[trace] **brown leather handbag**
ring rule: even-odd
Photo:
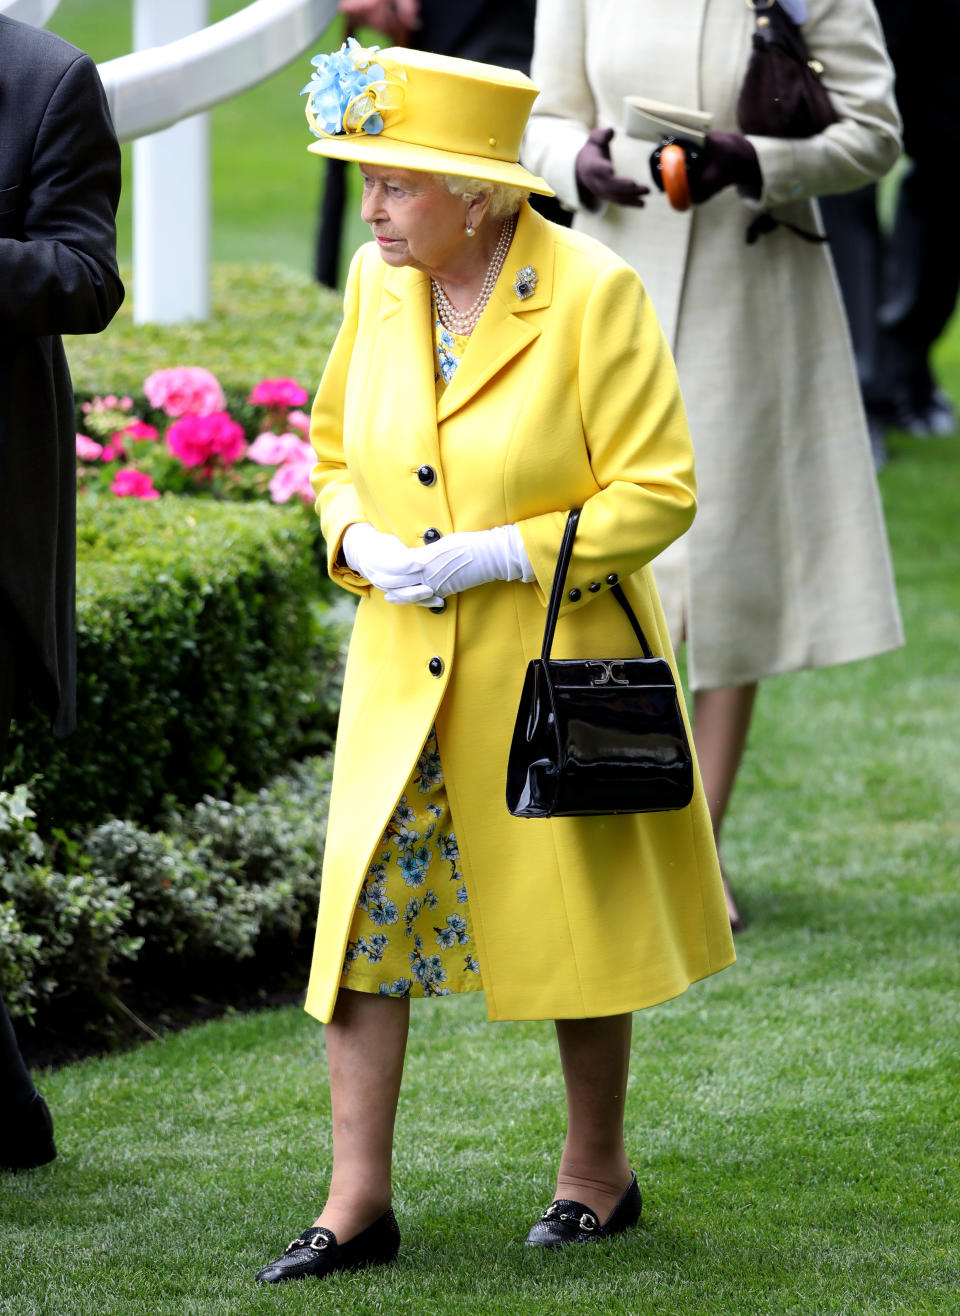
[[[800,27],[777,0],[747,0],[748,6],[755,10],[756,22],[751,54],[737,104],[737,115],[740,128],[745,134],[789,138],[807,138],[820,132],[839,119],[821,80],[823,69],[810,55]]]

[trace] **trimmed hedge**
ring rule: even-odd
[[[322,371],[342,318],[342,295],[317,286],[307,275],[279,265],[234,265],[217,263],[211,269],[212,314],[209,321],[176,325],[133,324],[133,297],[128,297],[107,329],[99,334],[64,338],[75,391],[83,398],[96,394],[141,395],[144,378],[154,370],[175,365],[202,365],[216,376],[231,399],[231,414],[235,414],[235,400],[246,395],[258,379],[293,375],[311,395],[319,384]],[[130,269],[121,270],[130,288]]]
[[[330,759],[307,759],[257,793],[238,792],[234,801],[206,798],[189,810],[170,814],[159,832],[126,820],[110,820],[89,831],[82,841],[43,841],[38,834],[27,786],[0,793],[0,986],[12,1015],[50,1021],[52,1007],[76,1017],[83,1010],[96,1018],[95,1002],[120,989],[173,981],[184,997],[206,977],[222,984],[235,974],[237,964],[257,953],[257,980],[266,981],[271,971],[306,964],[315,925],[329,796]]]
[[[80,500],[78,530],[78,729],[67,741],[54,741],[45,716],[34,710],[14,727],[4,785],[30,781],[43,834],[58,826],[74,833],[79,825],[113,817],[151,820],[167,799],[189,805],[206,793],[222,795],[235,785],[258,788],[300,754],[329,743],[339,701],[337,661],[343,631],[324,600],[333,589],[316,567],[316,520],[305,507],[167,497],[155,502],[85,497]]]

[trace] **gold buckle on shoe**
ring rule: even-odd
[[[329,1245],[329,1240],[322,1235],[318,1235],[309,1240],[302,1236],[295,1239],[286,1247],[284,1255],[288,1255],[293,1251],[299,1248],[308,1248],[315,1252],[320,1252],[326,1249]]]

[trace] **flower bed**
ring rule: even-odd
[[[266,497],[277,504],[295,499],[312,506],[313,494],[309,478],[314,459],[307,437],[309,418],[303,409],[309,393],[290,377],[263,379],[244,398],[230,402],[216,376],[201,366],[174,366],[151,372],[143,382],[143,396],[139,403],[131,396],[97,395],[80,403],[77,439],[79,492],[97,491],[153,502],[165,492],[244,500]]]

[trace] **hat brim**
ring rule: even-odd
[[[518,163],[495,160],[486,157],[455,153],[391,139],[379,134],[356,134],[320,138],[308,145],[308,151],[327,157],[440,174],[446,174],[513,186],[546,196],[555,196],[554,191],[545,180],[533,174]]]

